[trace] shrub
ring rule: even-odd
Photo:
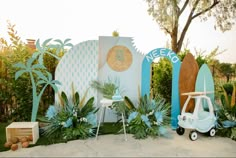
[[[139,139],[143,139],[148,137],[149,136],[155,137],[160,136],[167,136],[167,130],[165,127],[170,124],[169,123],[170,119],[169,114],[170,106],[169,104],[165,104],[165,100],[163,98],[157,97],[154,100],[149,98],[145,95],[146,96],[141,97],[139,101],[139,103],[137,107],[135,107],[131,100],[127,97],[125,97],[125,102],[129,110],[128,116],[129,115],[127,123],[127,132],[133,134],[134,138]]]
[[[85,101],[86,93],[81,100],[78,92],[73,93],[73,96],[69,97],[69,99],[63,91],[60,96],[61,101],[59,105],[51,106],[49,106],[49,108],[46,114],[49,124],[44,127],[42,127],[43,132],[43,136],[44,135],[50,139],[48,140],[54,141],[57,139],[65,140],[84,139],[85,139],[91,136],[94,136],[94,129],[96,125],[96,118],[95,114],[99,110],[94,107],[93,108],[94,102],[94,97],[91,97],[86,103]]]

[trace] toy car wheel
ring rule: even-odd
[[[185,129],[179,126],[176,130],[177,134],[179,135],[183,135],[185,131]]]
[[[209,136],[213,137],[214,135],[215,137],[216,132],[215,128],[212,128],[209,132]]]
[[[189,138],[193,141],[197,140],[197,138],[198,136],[196,131],[191,131],[189,134]]]

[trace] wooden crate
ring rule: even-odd
[[[39,137],[39,126],[38,122],[14,122],[12,123],[8,126],[6,128],[6,139],[8,142],[11,138],[16,137],[20,138],[19,139],[23,137],[26,137],[32,135],[33,139],[34,140],[28,143],[33,144],[35,144],[37,141]]]

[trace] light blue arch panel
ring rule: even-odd
[[[167,58],[172,64],[172,85],[171,104],[171,123],[172,129],[176,129],[178,124],[177,116],[180,114],[180,110],[179,91],[179,85],[178,87],[179,79],[179,74],[181,63],[181,62],[176,54],[172,50],[165,48],[158,48],[149,52],[144,58],[142,63],[142,67],[141,86],[141,94],[143,97],[146,93],[149,97],[150,92],[151,72],[151,65],[154,59],[161,57]]]

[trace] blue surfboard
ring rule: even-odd
[[[195,92],[206,92],[206,94],[209,98],[210,97],[212,104],[214,104],[214,98],[215,100],[214,96],[215,98],[214,91],[215,87],[214,86],[214,82],[211,71],[210,70],[208,66],[206,65],[208,64],[203,64],[200,69],[197,76],[195,87]],[[203,102],[203,105],[204,109],[207,109],[206,103]]]

